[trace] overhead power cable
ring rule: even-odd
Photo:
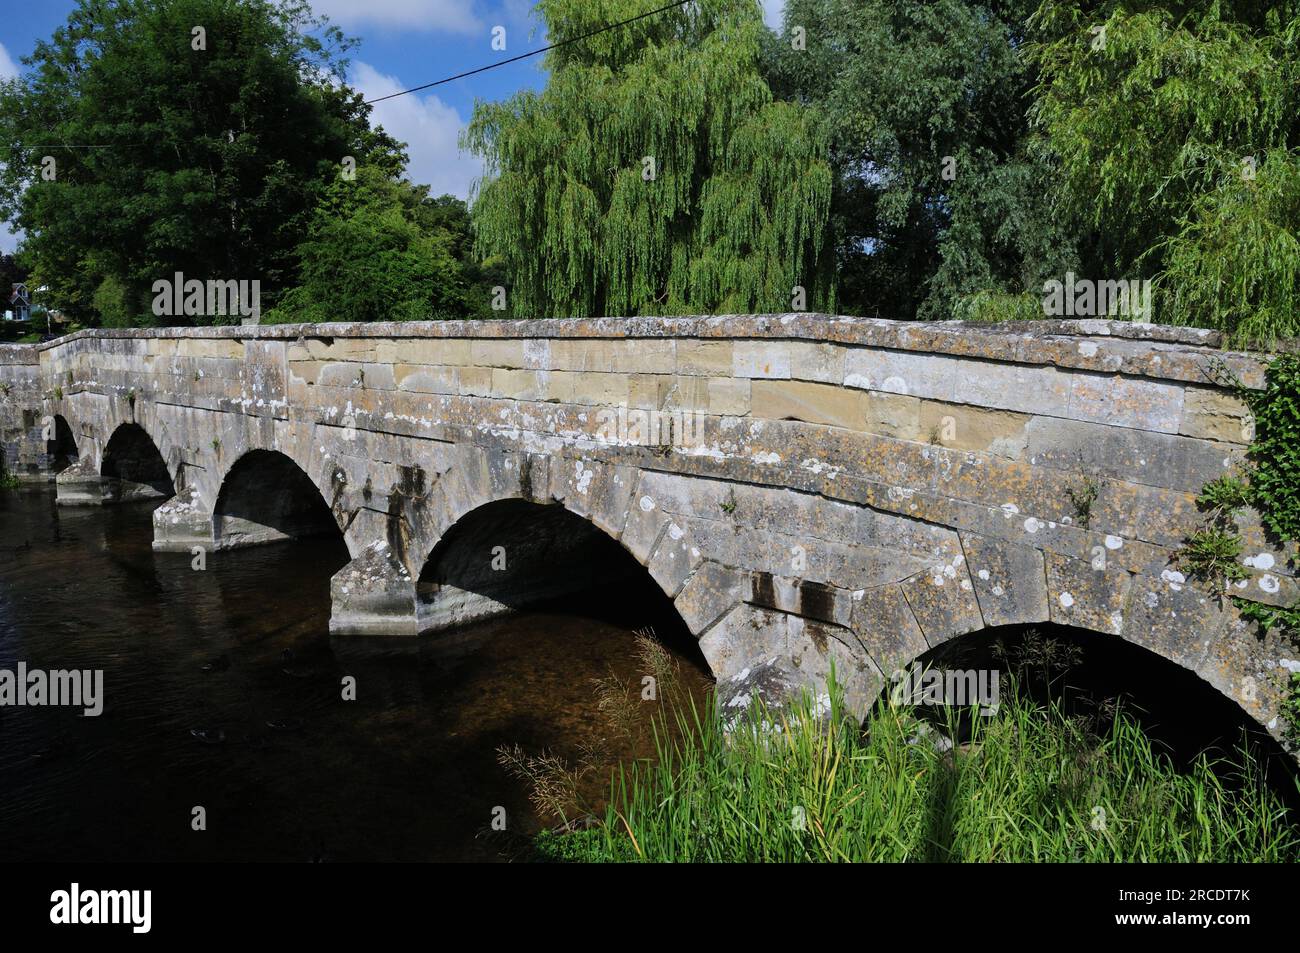
[[[678,0],[664,6],[618,22],[503,60],[412,88],[389,94],[366,101],[370,105],[390,99],[431,88],[514,63],[540,54],[585,40],[595,36],[630,24],[640,20],[684,6],[694,0]]]

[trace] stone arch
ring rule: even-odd
[[[317,485],[291,456],[278,450],[255,448],[243,453],[226,468],[214,501],[212,523],[214,545],[219,548],[253,545],[343,532]]]
[[[449,450],[450,458],[415,504],[407,500],[398,521],[390,517],[385,538],[366,547],[330,584],[335,606],[330,630],[338,634],[417,634],[468,620],[453,610],[446,619],[429,599],[432,578],[424,571],[445,540],[453,540],[477,511],[502,513],[519,506],[559,521],[561,513],[590,527],[589,539],[600,538],[618,546],[645,570],[692,634],[699,636],[699,622],[688,617],[676,601],[691,570],[702,565],[700,559],[690,559],[688,541],[661,521],[662,513],[649,518],[633,503],[640,470],[633,466],[608,463],[585,457],[563,457],[458,444]],[[398,523],[411,528],[410,536],[396,543],[393,528]]]
[[[1230,602],[1185,581],[1180,574],[1165,572],[1158,576],[1112,568],[1099,569],[1092,563],[1021,548],[1026,561],[1001,559],[1002,569],[1018,566],[1019,574],[1001,577],[1018,585],[1020,592],[996,584],[997,572],[980,571],[979,548],[967,545],[977,612],[967,614],[949,607],[928,606],[916,596],[921,579],[895,593],[866,593],[862,614],[854,613],[854,629],[884,680],[929,651],[999,627],[1044,624],[1066,626],[1097,640],[1118,640],[1198,677],[1276,737],[1280,737],[1278,712],[1286,691],[1288,651],[1275,635],[1258,636]]]
[[[46,441],[46,452],[50,460],[51,471],[56,475],[76,463],[80,454],[74,433],[66,417],[57,413],[51,416],[51,424]]]
[[[700,590],[710,594],[708,615],[724,605],[721,616],[701,633],[701,646],[719,680],[723,701],[758,694],[772,700],[807,688],[820,694],[833,665],[850,711],[864,717],[893,673],[935,648],[991,628],[1050,622],[1133,644],[1200,677],[1277,738],[1280,732],[1278,713],[1286,691],[1289,667],[1298,664],[1276,638],[1258,637],[1230,603],[1183,580],[1176,572],[1132,572],[1117,559],[1101,565],[994,538],[962,534],[960,550],[949,557],[885,585],[852,591],[754,569],[740,571],[707,563],[692,576],[678,603],[708,574],[716,580]],[[735,601],[719,596],[730,585]]]
[[[422,632],[465,624],[570,595],[648,581],[669,600],[672,596],[644,570],[644,564],[613,536],[560,501],[539,502],[518,497],[507,497],[479,505],[465,513],[443,533],[426,557],[416,582],[417,606]]]
[[[1160,740],[1189,759],[1211,745],[1228,752],[1239,743],[1239,729],[1250,723],[1253,734],[1266,726],[1236,697],[1219,689],[1200,672],[1134,640],[1053,622],[1024,625],[991,626],[962,635],[925,653],[915,671],[916,676],[927,667],[946,672],[945,685],[990,688],[986,669],[1016,670],[1025,665],[1026,689],[1040,703],[1050,698],[1065,704],[1066,711],[1096,713],[1096,702],[1124,697],[1126,705],[1142,724],[1156,729]],[[1057,642],[1053,666],[1045,665],[1045,640]],[[901,671],[898,685],[902,692],[918,684]],[[996,641],[1011,649],[1009,657],[993,650]],[[891,679],[878,697],[886,698],[895,684]],[[960,707],[974,702],[957,698],[955,702]],[[1033,649],[1027,657],[1018,652],[1026,647]]]
[[[175,486],[160,448],[151,435],[137,422],[123,422],[115,428],[104,446],[99,463],[99,474],[103,480],[104,501],[122,502],[136,500],[165,499],[175,495]]]

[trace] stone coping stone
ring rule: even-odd
[[[39,346],[34,344],[0,344],[0,365],[39,365]]]
[[[806,313],[787,314],[565,319],[512,319],[259,325],[159,328],[88,329],[31,347],[45,351],[84,339],[141,338],[174,339],[295,340],[312,338],[459,339],[755,339],[827,342],[853,346],[942,354],[1000,362],[1054,366],[1088,371],[1213,384],[1212,363],[1230,372],[1248,387],[1261,387],[1269,357],[1262,353],[1221,350],[1222,335],[1215,330],[1101,319],[1045,320],[993,324],[973,322],[915,322]]]

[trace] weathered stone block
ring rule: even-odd
[[[791,375],[791,357],[788,343],[779,341],[736,341],[733,346],[733,360],[732,373],[735,378],[770,378],[789,379]]]
[[[676,369],[679,374],[693,376],[714,377],[731,374],[733,365],[733,346],[731,341],[679,340],[676,343]]]
[[[646,565],[647,570],[669,598],[675,598],[688,577],[702,561],[701,551],[693,545],[688,526],[682,525],[685,521],[670,520]]]
[[[611,362],[605,369],[617,372],[671,374],[676,370],[675,342],[667,339],[631,339],[610,342]]]
[[[749,414],[751,397],[749,380],[709,379],[708,384],[708,410],[710,414],[743,416]]]
[[[1177,433],[1183,414],[1183,386],[1115,375],[1076,373],[1072,377],[1068,414],[1042,410],[1053,415],[1167,433]]]
[[[952,394],[952,401],[977,406],[1062,417],[1070,416],[1071,396],[1071,375],[1051,367],[1041,367],[987,362],[965,366],[957,375]]]
[[[864,429],[869,432],[899,439],[912,441],[921,439],[920,416],[920,400],[915,397],[871,391],[865,393],[864,412]]]
[[[791,377],[798,380],[840,385],[844,378],[845,349],[834,344],[793,341],[788,346],[791,357]]]
[[[854,348],[845,354],[844,385],[848,387],[921,397],[951,399],[959,362],[951,358],[889,350]]]
[[[892,584],[861,591],[860,596],[855,593],[852,627],[863,647],[887,678],[927,651],[930,647],[900,586]]]
[[[1104,549],[1091,561],[1073,559],[1053,553],[1046,554],[1046,563],[1049,611],[1053,622],[1113,634],[1120,634],[1124,629],[1124,610],[1128,596],[1131,574],[1110,564]]]
[[[957,555],[945,563],[937,564],[902,583],[902,589],[921,629],[932,647],[954,637],[982,628],[984,624],[963,556]]]
[[[460,339],[437,339],[431,340],[401,339],[394,341],[380,341],[376,347],[376,360],[381,363],[390,363],[412,365],[429,365],[462,366],[471,364],[470,355],[470,341]]]
[[[399,390],[420,393],[445,394],[459,394],[459,381],[458,368],[451,367],[403,364],[399,363],[394,366],[395,381]]]
[[[986,451],[1012,459],[1020,459],[1028,443],[1027,426],[1031,418],[1025,414],[1007,411],[990,410],[927,400],[920,402],[918,426],[921,434],[927,441],[952,449]]]
[[[492,373],[492,392],[494,396],[517,400],[534,401],[545,400],[549,393],[548,371],[520,370],[493,368]]]
[[[629,377],[629,394],[628,407],[655,410],[662,408],[665,400],[674,384],[674,378],[668,375],[656,374],[634,374]]]
[[[967,566],[985,624],[995,626],[1049,621],[1050,616],[1043,553],[1037,549],[975,534],[963,534],[962,541],[968,562]]]
[[[1254,429],[1253,414],[1240,398],[1220,390],[1206,387],[1185,386],[1183,411],[1179,432],[1185,435],[1212,440],[1247,444],[1253,439]]]
[[[1230,607],[1220,608],[1217,599],[1180,581],[1178,575],[1172,571],[1162,577],[1134,576],[1121,634],[1127,640],[1150,650],[1160,656],[1196,671],[1206,657],[1211,645],[1231,622]]]
[[[178,341],[176,351],[179,356],[195,358],[222,358],[242,361],[244,357],[244,345],[242,341],[234,340],[187,338]]]
[[[755,417],[775,419],[791,419],[858,430],[863,429],[865,420],[864,393],[842,387],[798,381],[778,381],[756,380],[751,383],[751,401],[750,414]]]
[[[707,560],[691,575],[674,601],[675,607],[690,631],[698,638],[729,610],[741,600],[746,577],[738,570]]]
[[[487,397],[492,396],[492,369],[487,367],[461,367],[458,372],[459,395],[466,396]]]
[[[1028,455],[1032,463],[1094,476],[1104,476],[1147,485],[1199,492],[1203,485],[1223,475],[1225,460],[1230,462],[1240,458],[1240,449],[1202,440],[1145,430],[1053,418],[1035,417],[1028,425]]]
[[[524,344],[523,340],[503,339],[487,339],[470,341],[470,360],[474,365],[499,368],[522,368],[526,366],[524,355]]]
[[[572,387],[571,399],[574,403],[590,405],[617,406],[628,401],[629,391],[629,380],[627,374],[589,372],[572,373],[569,378]]]

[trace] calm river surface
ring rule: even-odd
[[[495,749],[506,744],[574,756],[579,744],[602,733],[591,681],[610,672],[639,684],[632,630],[659,621],[624,597],[621,614],[598,621],[562,612],[522,614],[389,650],[384,643],[329,638],[328,578],[348,560],[342,541],[297,542],[209,555],[206,571],[192,571],[188,554],[153,554],[149,504],[78,510],[56,508],[52,489],[0,493],[0,668],[104,669],[104,714],[83,718],[80,709],[0,707],[0,861],[219,860],[301,861],[499,859],[501,839],[486,835],[496,806],[504,807],[511,831],[528,834],[539,826],[522,784],[497,765]],[[702,697],[707,682],[688,659],[683,664],[692,693]],[[343,702],[339,688],[345,674],[357,679],[357,701]],[[206,808],[207,831],[190,830],[193,807]]]

